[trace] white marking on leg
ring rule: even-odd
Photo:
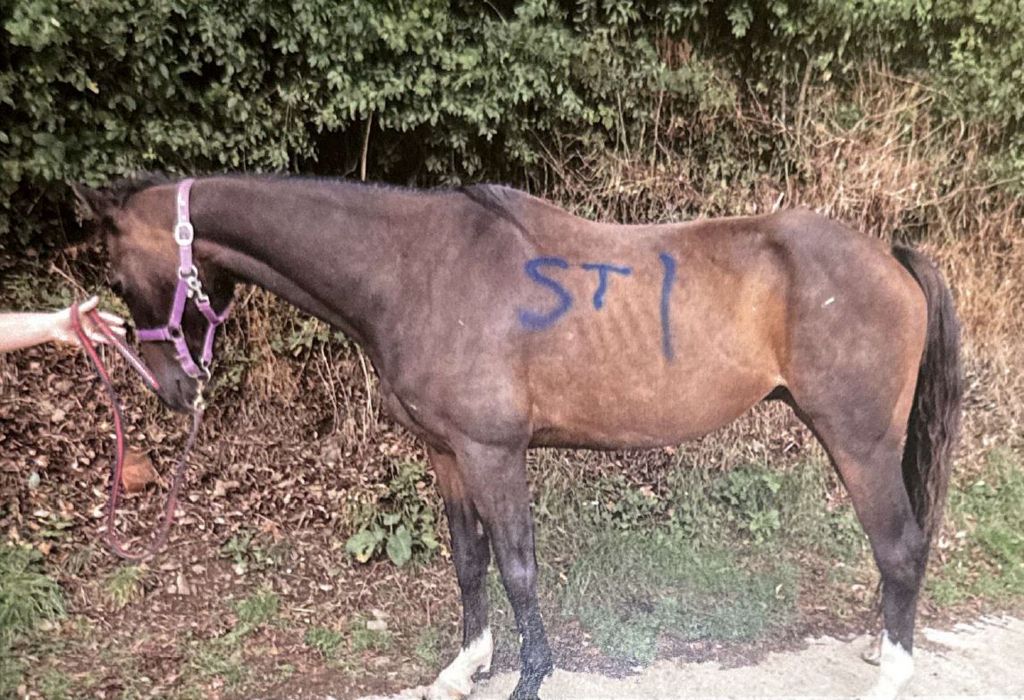
[[[455,700],[468,696],[473,687],[472,676],[479,671],[488,672],[490,668],[493,651],[493,640],[489,628],[485,628],[481,635],[460,650],[458,655],[439,675],[427,690],[426,695],[427,700]]]
[[[880,678],[868,696],[875,698],[897,698],[913,675],[914,663],[911,654],[898,643],[893,643],[889,638],[887,632],[883,632],[880,657]]]

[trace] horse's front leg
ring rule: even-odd
[[[490,668],[493,649],[492,635],[487,623],[488,607],[486,588],[486,575],[490,559],[490,547],[476,508],[465,487],[454,456],[428,448],[429,461],[436,477],[436,483],[444,501],[451,536],[453,557],[461,593],[463,609],[463,642],[459,654],[438,676],[426,690],[425,695],[430,700],[448,700],[467,696],[473,688],[472,676],[479,671],[487,672]]]
[[[471,443],[459,447],[458,461],[465,484],[494,551],[506,593],[512,606],[521,640],[521,676],[512,696],[513,700],[532,700],[538,697],[538,691],[544,679],[553,669],[552,657],[542,621],[537,595],[537,570],[529,489],[526,471],[525,448],[509,448]]]

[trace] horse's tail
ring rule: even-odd
[[[934,263],[913,249],[894,245],[893,254],[918,282],[927,300],[927,333],[909,420],[902,464],[903,479],[918,523],[930,541],[941,525],[952,464],[952,458],[959,431],[963,385],[960,351],[960,329],[950,291]]]

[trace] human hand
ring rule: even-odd
[[[74,344],[80,344],[79,340],[74,331],[71,320],[71,307],[50,314],[52,339],[56,341]],[[91,341],[99,343],[108,343],[106,336],[102,334],[86,316],[87,312],[96,308],[98,304],[98,297],[94,296],[78,305],[79,314],[83,328]],[[124,319],[112,313],[100,311],[99,316],[110,328],[112,332],[121,337],[125,335]]]

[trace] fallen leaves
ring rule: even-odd
[[[146,486],[157,481],[159,477],[149,457],[145,454],[137,450],[130,448],[126,451],[122,474],[122,484],[126,493],[138,493],[145,490]]]

